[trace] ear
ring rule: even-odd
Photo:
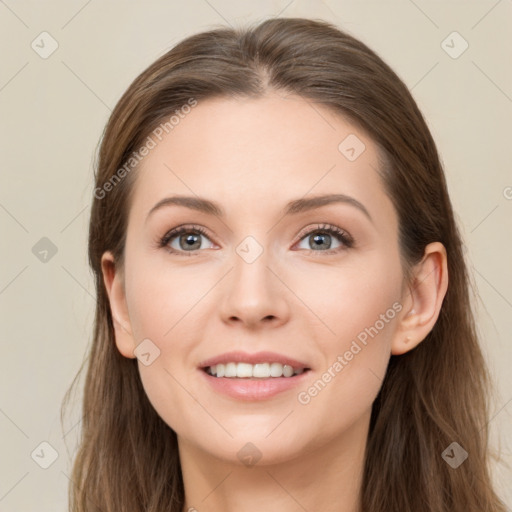
[[[403,309],[392,344],[391,351],[392,355],[400,355],[416,347],[420,342],[424,340],[433,328],[438,318],[448,285],[447,256],[445,246],[438,241],[427,245],[422,260],[413,268],[411,281],[405,289],[402,299]]]
[[[107,251],[102,255],[101,264],[104,282],[109,299],[111,312],[114,326],[116,346],[121,354],[128,358],[135,358],[134,351],[136,345],[134,341],[126,303],[125,291],[122,273],[116,268],[114,258],[111,252]]]

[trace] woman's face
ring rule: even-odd
[[[325,107],[307,102],[300,97],[271,94],[262,99],[217,99],[200,102],[170,131],[151,135],[156,144],[140,164],[128,225],[124,267],[125,335],[115,337],[119,350],[127,357],[133,357],[136,346],[141,379],[149,399],[161,418],[177,433],[179,441],[212,457],[239,462],[247,455],[261,458],[259,464],[283,461],[335,441],[353,439],[367,428],[371,410],[386,371],[405,293],[399,252],[397,215],[377,172],[379,165],[376,146],[366,134]],[[250,355],[260,352],[274,352],[255,362],[273,363],[290,358],[310,369],[294,377],[270,377],[257,380],[209,376],[201,366],[207,360],[235,350]],[[215,203],[221,213],[169,203],[152,210],[162,199],[189,196],[189,206],[204,200]],[[309,203],[314,197],[339,195],[338,202]],[[160,242],[172,229],[185,225],[184,232]],[[267,372],[266,364],[255,367],[240,366],[240,370]],[[226,356],[225,362],[237,362],[235,356]]]

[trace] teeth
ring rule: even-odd
[[[284,374],[284,366],[278,363],[272,363],[270,366],[270,375],[273,377],[279,377]]]
[[[283,365],[279,363],[264,363],[252,364],[240,362],[238,363],[230,362],[226,364],[218,364],[207,368],[207,372],[211,375],[219,377],[238,378],[249,378],[290,377],[294,375],[298,375],[304,372],[304,368],[299,368],[295,369],[289,365]]]
[[[225,365],[225,369],[224,376],[227,377],[236,377],[237,375],[237,364],[235,363],[228,363]]]
[[[253,365],[245,363],[238,363],[236,366],[236,372],[234,376],[244,378],[249,378],[253,376]]]

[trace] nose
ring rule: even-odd
[[[275,258],[271,258],[268,251],[265,250],[253,261],[242,256],[235,252],[233,259],[233,268],[225,278],[220,301],[220,313],[223,321],[227,323],[240,323],[251,329],[268,326],[276,327],[287,322],[290,314],[290,306],[289,302],[291,293],[285,284],[284,276],[280,275],[281,267],[276,262]]]

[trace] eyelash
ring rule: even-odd
[[[169,253],[186,256],[193,256],[198,255],[196,251],[177,251],[169,247],[169,242],[174,238],[184,233],[193,233],[202,235],[209,239],[208,233],[201,226],[191,225],[185,225],[173,229],[166,233],[158,242],[158,246],[167,250]],[[299,241],[312,234],[317,233],[322,233],[332,235],[338,239],[343,244],[345,249],[354,247],[354,239],[345,231],[335,226],[327,224],[322,224],[301,234]],[[344,249],[341,247],[339,248],[322,251],[309,249],[308,253],[322,253],[326,255],[334,254]]]

